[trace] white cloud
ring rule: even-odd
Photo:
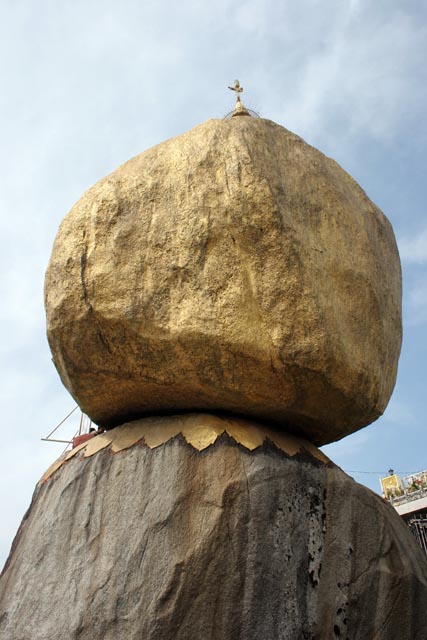
[[[280,122],[287,122],[290,128],[315,141],[331,135],[341,144],[349,137],[364,136],[387,142],[405,122],[418,126],[418,118],[423,117],[426,95],[426,71],[418,62],[425,52],[426,28],[415,16],[407,14],[399,7],[386,11],[378,11],[369,3],[361,1],[350,5],[346,3],[310,3],[311,21],[303,19],[296,8],[290,25],[276,15],[272,29],[271,39],[277,38],[278,60],[274,61],[270,74],[273,85],[283,81],[283,90],[278,94],[272,91],[273,105],[266,103],[268,111],[273,111],[273,118]],[[278,37],[278,33],[283,28],[287,37]],[[307,3],[301,3],[301,13],[307,9]],[[284,51],[280,57],[280,45]]]

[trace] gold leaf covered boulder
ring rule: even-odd
[[[266,119],[234,118],[226,120],[211,120],[130,160],[87,192],[64,219],[57,236],[47,273],[45,289],[49,344],[62,381],[84,411],[98,424],[109,427],[144,415],[182,411],[226,411],[273,422],[320,445],[336,440],[372,422],[384,411],[394,386],[401,343],[401,276],[399,259],[391,224],[357,184],[336,163],[282,127]]]

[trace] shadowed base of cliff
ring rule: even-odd
[[[20,527],[0,581],[0,637],[10,640],[209,640],[344,639],[412,640],[426,638],[427,561],[400,517],[381,498],[347,476],[311,444],[246,421],[204,415],[143,419],[96,437],[50,469],[37,486],[31,506]]]

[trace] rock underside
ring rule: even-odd
[[[134,158],[88,191],[63,221],[56,240],[46,278],[46,303],[49,340],[55,364],[65,385],[83,409],[96,423],[110,427],[134,418],[170,411],[225,411],[273,422],[320,445],[340,438],[374,421],[384,410],[394,386],[401,341],[401,269],[391,224],[347,173],[334,162],[296,136],[268,120],[237,118],[222,121],[212,120],[179,137],[163,143]]]
[[[407,528],[390,506],[331,464],[304,447],[290,455],[267,439],[252,452],[225,432],[201,451],[187,443],[190,436],[172,435],[170,419],[158,419],[156,434],[164,434],[164,444],[151,442],[152,449],[142,441],[126,448],[114,449],[114,443],[85,458],[80,450],[38,486],[0,581],[0,638],[10,640],[202,640],[273,640],[328,639],[424,640],[427,636],[426,606],[427,590],[427,562]],[[117,433],[116,442],[129,445],[129,426]]]

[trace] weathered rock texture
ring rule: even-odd
[[[49,343],[62,381],[89,417],[107,427],[147,414],[181,410],[224,410],[278,422],[284,430],[304,435],[317,444],[333,441],[375,420],[385,408],[394,385],[401,340],[401,281],[399,260],[391,225],[358,185],[337,164],[293,134],[270,121],[250,118],[236,118],[229,120],[211,120],[136,157],[90,189],[65,218],[58,233],[46,278],[46,301]]]
[[[293,640],[309,639],[388,640],[424,640],[427,636],[426,604],[427,592],[427,562],[410,533],[395,511],[369,490],[357,484],[331,463],[325,464],[307,452],[290,456],[267,442],[251,452],[225,434],[201,452],[191,447],[181,435],[169,440],[170,423],[164,419],[165,444],[152,449],[141,443],[114,454],[107,447],[88,458],[74,456],[38,487],[0,582],[0,639],[7,640]]]

